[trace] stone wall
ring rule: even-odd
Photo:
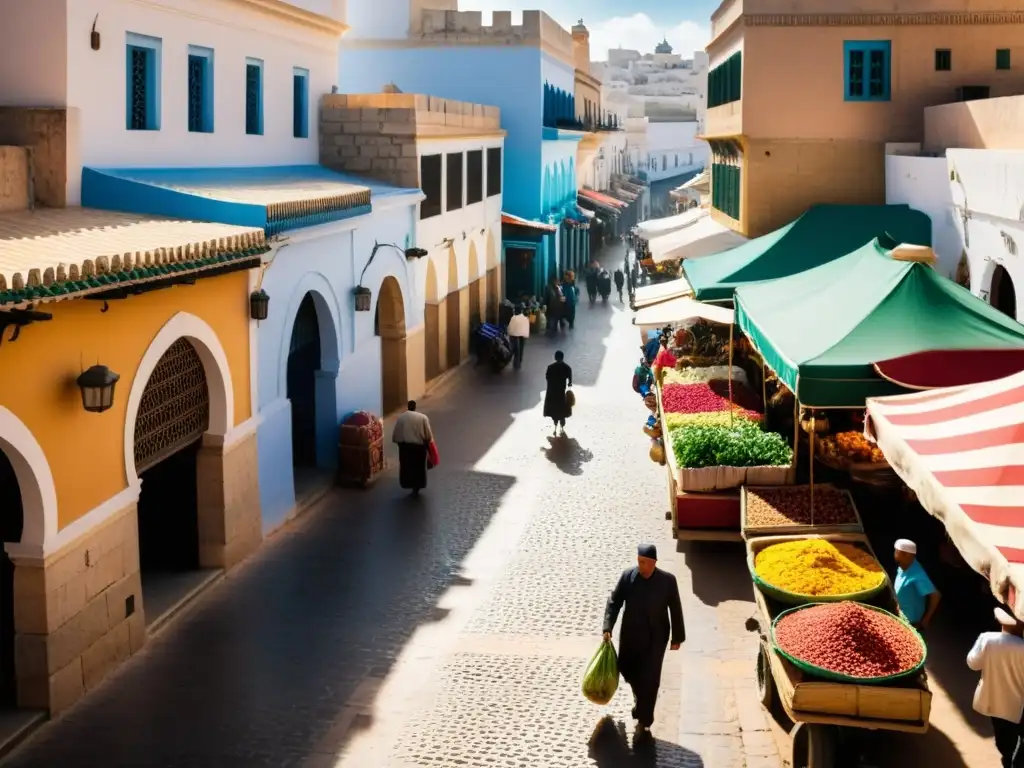
[[[35,202],[48,207],[65,207],[67,198],[68,120],[67,110],[58,108],[0,107],[0,145],[13,145],[31,148],[32,182],[34,190]]]
[[[29,148],[17,146],[0,146],[0,212],[19,211],[27,210],[32,205],[31,174],[31,157]]]
[[[15,560],[14,592],[18,702],[20,707],[49,710],[52,715],[63,711],[98,685],[106,675],[145,644],[146,634],[141,588],[136,507],[133,503],[112,518],[44,562]]]
[[[320,162],[324,166],[365,176],[404,188],[419,188],[419,168],[416,142],[418,138],[458,137],[500,132],[500,110],[496,107],[475,104],[417,94],[382,93],[378,94],[328,95],[322,98],[320,117]]]
[[[493,11],[491,25],[483,25],[481,11],[469,11],[424,9],[419,20],[420,26],[411,30],[416,39],[454,44],[526,45],[543,46],[549,48],[572,66],[574,62],[573,36],[547,14],[538,10],[523,10],[521,25],[512,25],[511,11]]]

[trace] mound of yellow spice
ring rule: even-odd
[[[806,539],[770,545],[756,554],[754,565],[757,575],[773,587],[799,595],[816,596],[833,596],[857,593],[877,587],[885,580],[885,574],[879,563],[866,551],[850,543],[829,541],[818,539]]]

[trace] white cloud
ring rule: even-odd
[[[710,39],[709,27],[693,21],[683,21],[675,26],[667,29],[657,27],[647,14],[638,13],[627,17],[616,17],[595,23],[587,22],[590,35],[591,59],[597,61],[607,60],[608,49],[621,47],[638,50],[642,53],[652,53],[656,45],[666,38],[676,53],[688,59],[695,50],[703,50]],[[571,28],[572,22],[559,21],[567,28]]]

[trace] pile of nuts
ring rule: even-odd
[[[775,627],[775,641],[779,649],[797,659],[829,671],[859,678],[875,678],[894,675],[911,670],[922,661],[924,654],[923,646],[909,627],[897,618],[853,602],[841,602],[832,604],[821,604],[794,611],[784,616]]]
[[[810,486],[781,486],[776,488],[746,489],[746,527],[764,527],[812,524]],[[857,524],[856,513],[847,494],[839,489],[829,486],[814,486],[813,525]]]

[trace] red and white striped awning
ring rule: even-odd
[[[990,580],[993,594],[1024,620],[1024,372],[994,381],[892,397],[870,399],[867,405],[866,436],[875,440],[898,475],[916,494],[923,507],[943,522],[952,540],[968,564]]]

